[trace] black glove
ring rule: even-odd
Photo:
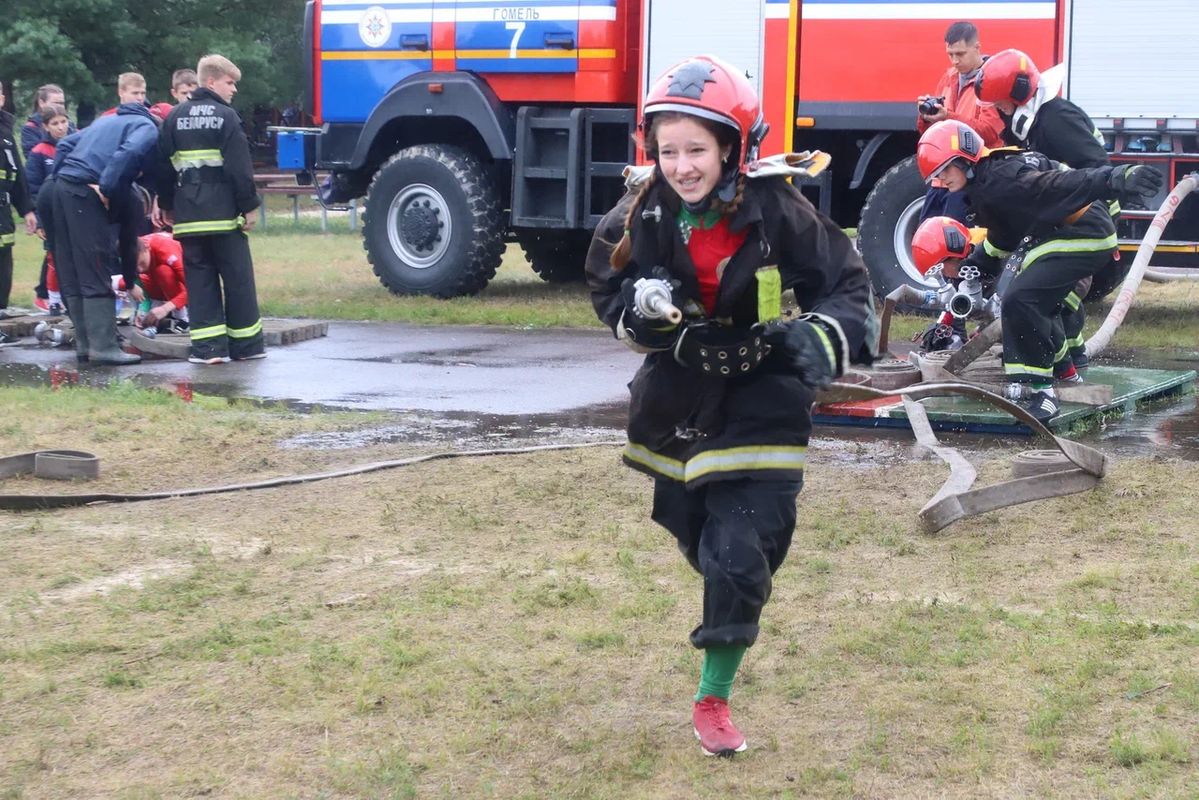
[[[663,318],[650,318],[642,316],[637,309],[635,300],[636,288],[634,279],[628,278],[621,283],[621,292],[624,308],[621,321],[626,337],[641,348],[651,350],[665,350],[673,347],[680,332],[680,325]],[[651,272],[651,277],[664,281],[669,287],[671,294],[671,304],[679,306],[678,290],[681,285],[680,281],[671,279],[668,272],[662,267],[655,267]]]
[[[1141,197],[1153,197],[1159,192],[1165,182],[1163,174],[1154,167],[1145,165],[1126,165],[1113,167],[1108,179],[1108,185],[1117,198],[1123,201],[1134,201]]]
[[[793,320],[786,322],[771,322],[766,326],[764,336],[774,349],[780,350],[791,367],[795,370],[801,382],[810,388],[818,390],[826,388],[836,376],[834,345],[825,331],[815,324],[802,320]]]

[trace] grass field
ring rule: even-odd
[[[619,466],[616,449],[457,460],[277,490],[0,517],[0,798],[734,798],[1192,798],[1199,794],[1199,716],[1199,532],[1192,501],[1199,465],[1146,459],[1120,461],[1096,492],[993,513],[928,537],[917,529],[916,512],[945,476],[939,463],[905,455],[884,459],[814,447],[795,542],[775,585],[760,641],[747,657],[732,701],[751,748],[733,761],[702,758],[688,725],[699,660],[685,638],[700,615],[700,585],[664,533],[647,520],[650,482]],[[71,442],[106,459],[102,478],[87,490],[164,489],[311,471],[411,454],[411,445],[320,452],[279,446],[297,433],[387,424],[387,415],[298,414],[202,399],[189,405],[165,394],[118,384],[105,391],[0,389],[0,453]],[[3,482],[10,493],[79,489],[19,477]],[[1006,451],[991,450],[981,464],[982,481],[1002,479]]]
[[[479,296],[437,301],[419,297],[398,297],[385,290],[370,268],[358,233],[350,232],[345,220],[330,219],[329,233],[320,234],[318,220],[303,217],[297,227],[285,212],[273,217],[268,232],[255,232],[251,238],[260,302],[265,315],[330,319],[402,321],[424,324],[474,324],[532,328],[553,327],[599,327],[583,284],[546,284],[531,270],[518,244],[509,245],[496,278]],[[1199,339],[1199,283],[1177,283],[1170,285],[1144,285],[1115,343],[1122,347],[1189,347]],[[40,259],[40,243],[19,234],[16,253],[14,304],[29,303]],[[926,317],[900,315],[894,319],[891,341],[901,341],[923,330],[929,321]],[[1086,334],[1096,329],[1108,311],[1108,304],[1092,306]]]

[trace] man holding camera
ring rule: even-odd
[[[976,82],[986,57],[982,55],[978,30],[972,22],[958,20],[948,28],[945,35],[946,50],[951,66],[941,78],[933,95],[922,95],[917,98],[917,131],[923,133],[931,124],[948,119],[967,124],[981,136],[987,148],[1003,147],[1004,121],[994,107],[980,105],[976,92]],[[965,223],[967,208],[962,194],[955,196],[941,187],[932,187],[927,194],[920,220],[935,216],[949,216]]]

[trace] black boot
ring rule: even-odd
[[[117,365],[130,365],[140,363],[142,357],[123,352],[118,343],[113,300],[109,298],[83,298],[84,318],[90,363],[96,364]]]
[[[63,300],[67,307],[67,312],[74,328],[76,356],[78,362],[83,363],[89,361],[89,342],[85,320],[84,302],[82,296],[75,295],[71,296],[64,296]]]

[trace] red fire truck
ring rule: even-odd
[[[1192,23],[1162,26],[1159,12],[1141,22],[1116,0],[922,0],[309,0],[305,20],[308,107],[319,127],[280,134],[280,166],[331,172],[323,196],[332,203],[365,196],[364,244],[376,275],[392,292],[447,297],[478,292],[495,275],[506,241],[519,241],[539,275],[550,281],[578,279],[592,228],[623,193],[622,168],[637,159],[634,137],[643,90],[654,77],[685,56],[710,52],[744,68],[760,92],[771,129],[761,152],[819,148],[833,155],[832,168],[802,190],[845,227],[859,226],[859,243],[880,292],[921,280],[906,252],[924,190],[910,158],[915,148],[915,96],[930,92],[946,66],[942,33],[957,18],[976,22],[987,52],[1017,46],[1045,66],[1073,57],[1068,78],[1084,107],[1101,116],[1118,157],[1160,161],[1174,177],[1199,166],[1195,124],[1199,107],[1181,109],[1158,77],[1152,87],[1122,83],[1128,102],[1108,84],[1116,54],[1136,55],[1137,70],[1157,77],[1168,70],[1162,36],[1177,38],[1176,58],[1193,49],[1184,37],[1199,26],[1199,5],[1189,0],[1158,0]],[[1139,49],[1133,30],[1140,25],[1153,48]],[[1189,105],[1199,106],[1192,80]]]

